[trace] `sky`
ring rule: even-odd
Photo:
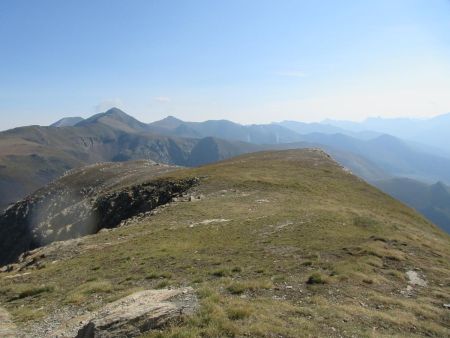
[[[326,119],[361,120],[370,116],[395,117],[428,117],[450,112],[450,0],[379,0],[375,1],[325,0],[229,0],[225,1],[203,0],[39,0],[1,0],[0,5],[0,129],[33,124],[46,125],[65,116],[88,116],[115,106],[144,122],[150,122],[171,115],[187,120],[227,119],[242,123],[263,123],[282,120],[319,121]]]

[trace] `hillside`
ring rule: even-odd
[[[392,179],[384,180],[372,182],[373,184],[383,191],[400,200],[421,213],[431,221],[449,233],[450,233],[450,188],[441,182],[434,184],[429,184],[405,178],[394,178]]]
[[[5,321],[5,328],[19,336],[40,337],[55,333],[74,337],[78,329],[117,330],[114,326],[101,327],[99,323],[112,319],[104,314],[122,297],[133,293],[127,304],[150,293],[135,291],[159,289],[160,294],[179,292],[189,295],[191,312],[172,312],[173,321],[155,322],[139,331],[151,330],[144,337],[221,337],[225,336],[278,337],[444,337],[450,335],[447,304],[450,299],[450,237],[412,210],[354,176],[319,150],[291,150],[244,155],[222,162],[197,168],[172,171],[157,178],[164,181],[200,179],[186,194],[192,198],[174,198],[172,202],[133,219],[124,226],[75,240],[55,243],[26,255],[21,263],[9,267],[1,274],[0,301],[5,319],[10,313],[13,323]],[[165,303],[161,309],[170,309],[172,305]]]

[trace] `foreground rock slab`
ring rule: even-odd
[[[196,297],[192,288],[149,290],[138,292],[107,305],[97,311],[92,313],[91,317],[85,325],[78,331],[77,338],[110,337],[135,337],[154,329],[160,328],[169,322],[178,318],[182,315],[191,313],[195,310],[197,302]]]
[[[13,323],[8,312],[2,308],[0,306],[0,337],[5,338],[12,338],[17,337],[17,334],[16,327]]]

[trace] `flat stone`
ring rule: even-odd
[[[408,279],[408,283],[411,285],[416,285],[424,287],[428,286],[427,285],[427,281],[419,277],[419,275],[416,271],[410,270],[406,272],[406,275]]]
[[[107,305],[97,311],[93,312],[89,321],[78,331],[77,338],[89,338],[98,337],[102,338],[117,337],[135,337],[151,330],[159,328],[168,322],[177,318],[184,314],[193,312],[196,307],[197,301],[192,288],[151,290],[138,292]]]

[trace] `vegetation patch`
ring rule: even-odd
[[[238,295],[248,291],[250,291],[254,292],[258,290],[265,290],[270,289],[274,286],[270,280],[264,280],[266,279],[262,280],[256,280],[238,281],[234,281],[230,283],[227,287],[227,290],[232,294]]]
[[[89,296],[94,294],[111,293],[113,290],[113,286],[111,282],[106,280],[93,280],[95,281],[90,281],[83,284],[73,290],[67,297],[66,301],[69,303],[80,304],[88,300]]]
[[[20,308],[15,308],[11,313],[11,314],[16,321],[31,321],[40,319],[45,316],[46,312],[42,309],[35,309],[24,307],[18,307]]]
[[[12,292],[16,294],[10,299],[11,301],[26,298],[36,296],[45,293],[53,292],[55,287],[51,286],[36,286],[26,285],[24,286],[19,286],[15,291],[13,288]]]
[[[151,272],[144,278],[148,280],[164,278],[168,279],[172,277],[172,274],[169,272]]]
[[[214,270],[211,274],[212,276],[217,277],[225,277],[231,275],[230,270],[229,270],[225,268],[221,268],[221,269]]]
[[[155,289],[162,289],[167,288],[170,284],[171,283],[167,280],[163,280],[159,282],[155,285]]]
[[[251,307],[247,305],[239,304],[235,304],[227,308],[226,312],[229,319],[234,320],[242,320],[247,318],[251,316],[252,312]]]
[[[360,227],[374,227],[380,224],[379,223],[375,218],[369,216],[359,215],[353,219],[353,221],[354,225]]]
[[[309,276],[306,283],[310,285],[321,284],[327,284],[329,281],[329,277],[324,274],[320,272],[315,272]]]

